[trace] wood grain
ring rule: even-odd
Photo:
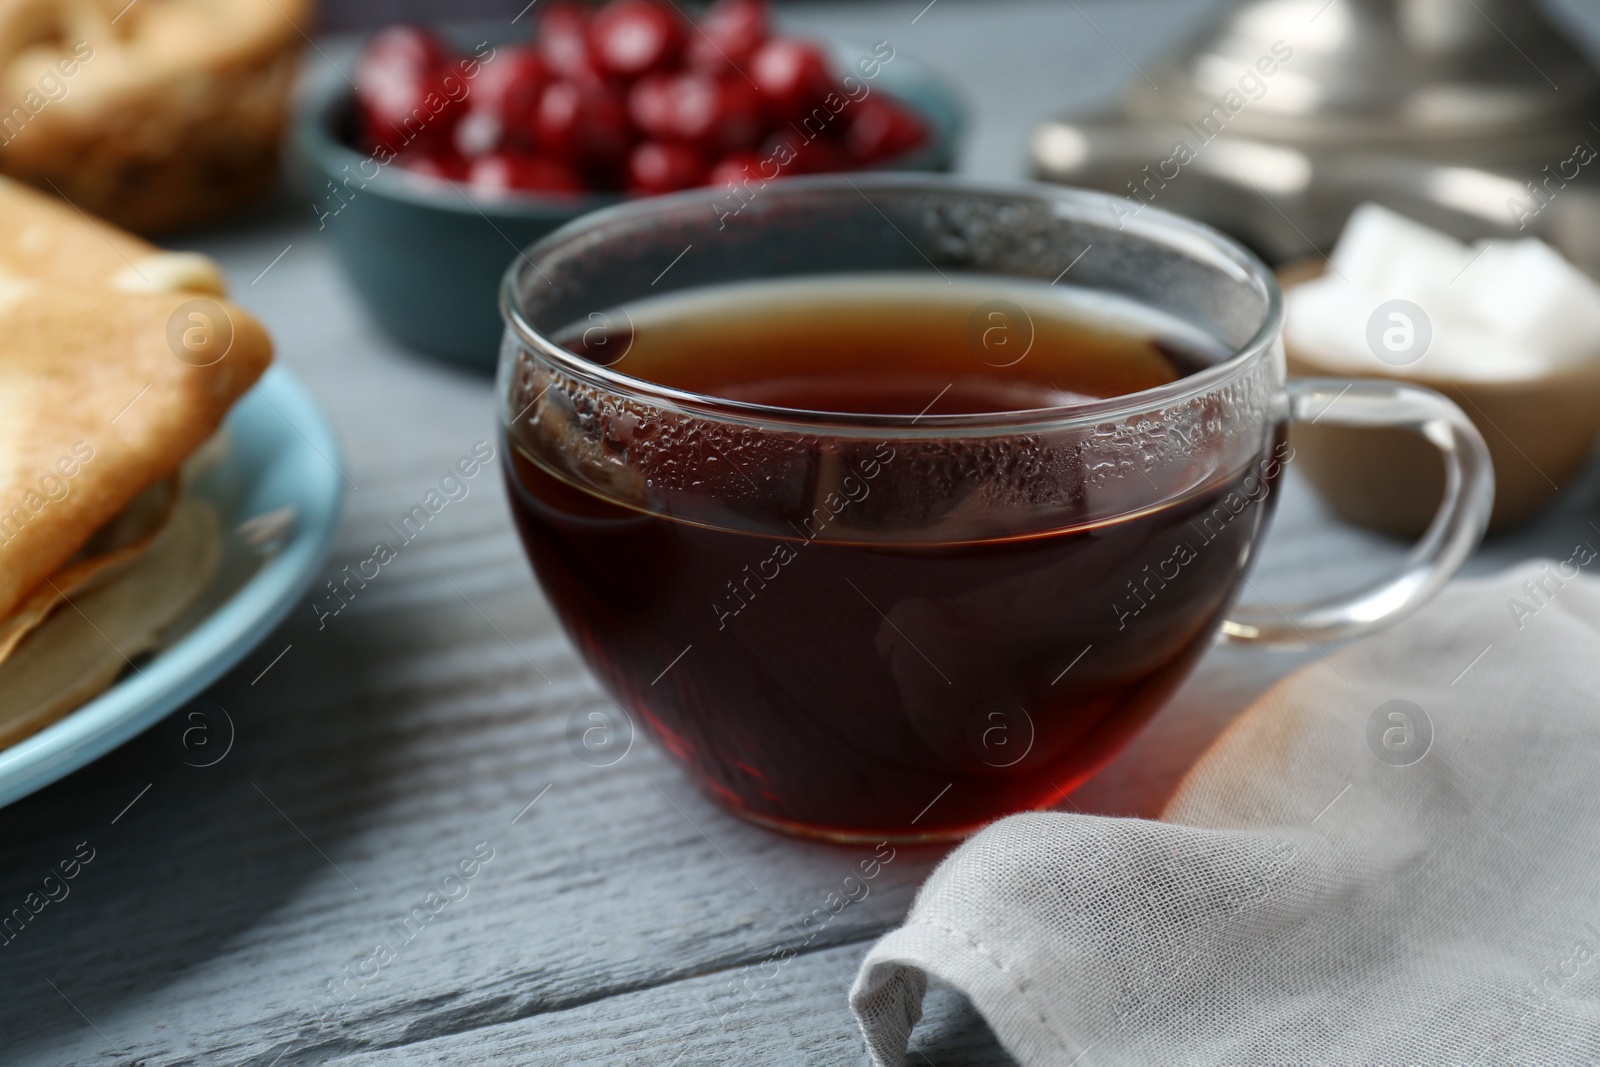
[[[681,1067],[711,1067],[739,1063],[792,1063],[818,1067],[858,1061],[863,1055],[846,1002],[849,986],[867,945],[843,946],[797,957],[779,966],[739,967],[512,1023],[466,1030],[406,1047],[409,1063],[457,1064],[486,1061],[579,1064],[659,1063]],[[1015,1063],[997,1044],[981,1018],[958,993],[935,985],[927,999],[928,1018],[915,1033],[907,1063],[921,1067],[1006,1067]],[[386,1053],[361,1053],[335,1061],[350,1067],[374,1067],[387,1062]]]

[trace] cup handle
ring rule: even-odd
[[[1295,379],[1286,384],[1290,420],[1342,426],[1400,428],[1419,433],[1440,450],[1446,465],[1446,487],[1441,507],[1420,542],[1411,550],[1398,574],[1345,596],[1285,606],[1254,604],[1238,606],[1222,628],[1222,638],[1228,642],[1270,645],[1302,645],[1345,640],[1373,633],[1422,607],[1452,578],[1480,542],[1487,526],[1495,495],[1491,460],[1481,435],[1460,408],[1434,390],[1386,380]]]

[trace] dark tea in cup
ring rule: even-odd
[[[569,481],[543,466],[513,430],[510,467],[515,515],[540,578],[591,664],[639,705],[664,743],[723,801],[758,819],[848,833],[870,812],[874,833],[916,835],[920,810],[942,791],[934,826],[975,827],[1002,809],[1047,806],[1074,788],[1151,715],[1215,632],[1272,499],[1277,435],[1237,467],[1210,473],[1183,494],[1131,515],[1022,530],[1001,504],[958,492],[972,467],[1010,467],[1019,480],[1036,478],[1025,444],[985,450],[937,437],[799,454],[729,446],[701,433],[631,449],[628,472],[648,485],[694,471],[724,483],[724,522],[669,517]],[[717,286],[636,302],[556,334],[570,351],[656,383],[711,396],[803,411],[922,417],[1052,409],[1166,385],[1228,355],[1207,339],[1147,309],[1046,284],[927,274],[826,276]],[[1090,483],[1086,459],[1052,477]]]
[[[694,193],[601,214],[537,245],[507,279],[508,334],[501,383],[510,501],[537,576],[576,645],[611,691],[716,800],[757,823],[838,841],[957,837],[1002,814],[1053,805],[1116,753],[1183,680],[1220,629],[1239,639],[1345,636],[1418,604],[1415,575],[1446,576],[1475,539],[1472,498],[1448,502],[1439,537],[1399,598],[1386,586],[1359,600],[1227,619],[1276,496],[1300,389],[1285,397],[1276,292],[1264,267],[1212,232],[1160,215],[1125,233],[1090,215],[1102,198],[887,178],[857,186],[835,179],[782,183],[724,232],[696,213]],[[1338,383],[1340,391],[1404,409],[1379,416],[1385,423],[1421,426],[1419,411],[1466,441],[1458,460],[1473,478],[1470,426],[1442,397]]]

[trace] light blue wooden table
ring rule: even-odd
[[[159,728],[48,790],[0,812],[0,909],[20,904],[48,870],[83,846],[94,854],[65,899],[53,904],[0,952],[0,1062],[7,1064],[601,1063],[606,1064],[856,1064],[864,1058],[845,995],[868,944],[897,922],[941,851],[900,849],[869,889],[782,965],[773,954],[807,941],[797,928],[856,867],[858,852],[781,838],[741,823],[706,803],[644,737],[610,767],[579,760],[568,743],[571,712],[598,693],[530,578],[497,483],[482,478],[324,629],[308,605],[210,694],[238,724],[234,749],[215,767],[189,767]],[[309,206],[291,197],[282,208],[196,242],[227,265],[239,298],[272,327],[284,361],[309,383],[341,428],[353,491],[328,574],[367,555],[386,522],[410,509],[475,442],[493,439],[489,381],[397,350],[365,317],[316,235]],[[1048,112],[1107,94],[1182,36],[1209,5],[1171,0],[899,0],[881,4],[819,4],[785,9],[797,30],[893,45],[945,71],[968,95],[975,125],[963,169],[987,177],[1021,176],[1028,129]],[[1185,769],[1245,704],[1304,657],[1218,649],[1146,735],[1073,800],[1081,811],[1151,816]],[[1337,525],[1292,478],[1255,583],[1274,600],[1345,585],[1394,565],[1401,548]],[[935,988],[910,1062],[937,1065],[1010,1063],[960,997]],[[1536,553],[1566,557],[1596,513],[1594,475],[1532,531],[1488,547],[1471,567],[1480,573]],[[465,861],[474,877],[440,884]]]

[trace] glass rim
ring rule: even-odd
[[[1164,385],[1092,401],[1016,411],[921,415],[826,412],[741,401],[661,385],[593,362],[553,342],[529,323],[518,302],[519,281],[551,250],[605,228],[703,202],[708,190],[696,189],[621,203],[581,216],[520,251],[503,276],[498,299],[502,318],[519,342],[565,372],[597,388],[636,401],[696,416],[761,428],[901,437],[987,436],[1079,428],[1134,417],[1154,409],[1180,405],[1216,391],[1247,372],[1272,349],[1281,334],[1284,317],[1283,295],[1274,274],[1255,254],[1216,228],[1149,205],[1129,218],[1123,197],[1098,191],[1039,182],[982,180],[944,175],[880,173],[822,175],[776,179],[766,188],[774,197],[813,192],[867,196],[872,192],[965,192],[1062,206],[1085,218],[1095,209],[1120,218],[1120,227],[1159,244],[1202,244],[1266,299],[1262,322],[1248,340],[1212,365]],[[996,279],[1016,276],[986,273]]]

